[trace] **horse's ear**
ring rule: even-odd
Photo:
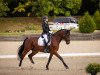
[[[66,28],[66,32],[70,32],[72,30],[67,30]]]

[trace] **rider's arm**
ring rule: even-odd
[[[49,32],[50,30],[49,25],[44,23],[45,24],[42,24],[43,31],[45,32]]]

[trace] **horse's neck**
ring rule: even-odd
[[[62,39],[60,35],[61,34],[55,34],[53,35],[56,40],[57,40],[58,44],[62,41]]]

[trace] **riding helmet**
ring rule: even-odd
[[[48,16],[44,16],[43,15],[42,20],[44,20],[48,19]]]

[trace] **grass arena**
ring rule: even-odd
[[[85,67],[90,63],[99,63],[100,65],[100,42],[99,40],[95,40],[93,41],[70,41],[72,42],[68,45],[66,45],[64,41],[61,42],[58,53],[62,56],[64,60],[69,67],[69,69],[65,69],[65,68],[62,63],[57,57],[53,56],[53,60],[52,58],[50,65],[49,66],[49,70],[45,70],[47,69],[45,68],[48,58],[49,54],[41,53],[39,53],[33,57],[33,59],[35,63],[36,64],[32,65],[30,61],[27,57],[26,55],[26,57],[23,61],[22,66],[22,70],[19,70],[18,68],[19,60],[17,58],[17,51],[18,47],[22,44],[22,41],[1,41],[0,44],[0,75],[48,75],[46,74],[51,75],[62,75],[60,74],[65,75],[89,75],[89,74],[85,72]],[[96,74],[99,75],[100,75],[100,73]],[[32,69],[31,64],[33,67]]]

